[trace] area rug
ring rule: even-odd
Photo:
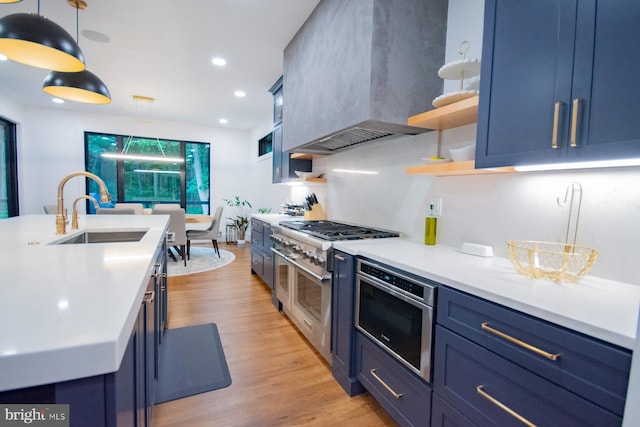
[[[221,249],[219,258],[212,247],[197,247],[192,246],[190,258],[185,266],[180,256],[176,262],[169,258],[167,262],[168,272],[168,276],[178,276],[192,274],[216,269],[235,261],[235,254]]]
[[[226,387],[232,383],[216,324],[205,324],[166,330],[160,349],[159,371],[155,399],[156,404],[178,399]]]

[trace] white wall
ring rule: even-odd
[[[133,134],[137,135],[211,143],[211,208],[223,203],[223,199],[238,195],[253,202],[258,201],[263,205],[275,206],[281,198],[269,200],[269,192],[264,189],[270,185],[270,173],[255,167],[257,154],[254,149],[258,141],[248,132],[211,128],[179,123],[159,122],[145,123],[128,118],[93,114],[73,113],[51,109],[24,107],[11,110],[4,107],[11,102],[0,96],[0,114],[18,122],[21,133],[19,137],[19,157],[18,162],[20,193],[20,214],[42,214],[42,205],[56,203],[57,186],[61,178],[73,171],[84,170],[84,130],[128,135]],[[84,183],[81,178],[70,180],[65,188],[65,201],[67,208],[75,197],[84,193]]]
[[[640,180],[640,168],[579,171],[575,172],[469,176],[463,177],[435,177],[403,174],[405,166],[422,164],[421,158],[436,154],[437,132],[367,145],[329,156],[314,162],[314,169],[327,172],[328,184],[321,192],[330,218],[397,230],[413,241],[423,242],[424,219],[429,201],[433,198],[443,197],[443,211],[438,223],[438,244],[459,247],[464,241],[492,245],[497,255],[507,257],[506,241],[511,239],[544,240],[564,242],[569,210],[556,204],[557,196],[563,196],[567,185],[576,180],[583,186],[583,201],[577,243],[599,249],[601,254],[590,274],[640,285],[640,266],[631,260],[640,258],[640,201],[637,185]],[[480,58],[482,39],[483,0],[450,0],[447,43],[447,61],[456,60],[459,43],[467,39],[471,45],[469,58]],[[442,132],[443,154],[448,148],[475,142],[476,124]],[[331,172],[336,168],[375,170],[379,175],[350,175]]]

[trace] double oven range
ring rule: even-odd
[[[331,292],[332,286],[331,273],[333,242],[340,240],[354,240],[358,239],[399,237],[397,232],[326,220],[300,221],[281,221],[278,226],[272,226],[273,232],[271,237],[275,262],[275,292],[283,311],[325,359],[331,364]]]

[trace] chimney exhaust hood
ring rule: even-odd
[[[430,109],[432,100],[442,94],[443,82],[436,73],[444,60],[448,0],[321,0],[310,16],[284,50],[283,104],[283,150],[296,153],[331,154],[366,143],[391,139],[400,135],[415,135],[426,131],[426,129],[407,126],[407,118]]]

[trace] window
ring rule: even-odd
[[[180,141],[141,137],[85,132],[85,154],[86,170],[96,174],[105,181],[114,202],[142,203],[147,209],[158,203],[177,203],[186,208],[187,213],[210,214],[209,172],[210,160],[210,143]],[[89,194],[99,193],[95,182],[89,179]],[[171,161],[164,161],[171,158],[182,158],[185,162]],[[113,158],[107,156],[126,154],[126,157]],[[94,211],[90,203],[89,212]]]
[[[272,134],[271,132],[265,136],[258,141],[258,155],[259,157],[272,152]]]
[[[15,123],[10,122],[0,117],[0,218],[7,218],[19,215],[18,196],[17,159],[16,127]]]

